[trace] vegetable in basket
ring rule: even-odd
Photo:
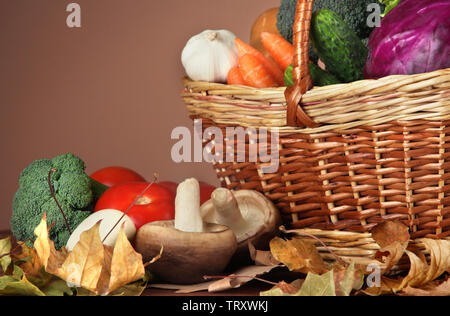
[[[369,56],[365,68],[365,78],[374,79],[390,75],[409,75],[429,72],[450,67],[450,0],[404,0],[381,20],[381,26],[372,33],[369,43]]]
[[[386,6],[385,9],[384,13],[380,16],[384,17],[385,16],[401,2],[403,0],[379,0],[380,3]]]
[[[234,67],[228,72],[227,83],[229,85],[247,85],[242,75],[239,67]]]
[[[243,80],[250,86],[258,88],[268,88],[277,86],[276,82],[271,75],[266,69],[262,63],[260,63],[258,59],[252,55],[246,54],[239,58],[239,68],[241,72]]]
[[[314,63],[310,62],[309,67],[310,74],[314,84],[314,85],[319,87],[342,83],[338,79],[331,74],[326,71],[322,69]],[[292,75],[293,71],[293,66],[291,65],[286,69],[285,76],[285,86],[291,86],[294,84]]]
[[[368,5],[374,3],[374,0],[315,0],[313,10],[316,11],[323,9],[328,9],[333,11],[339,15],[350,28],[351,30],[355,32],[360,39],[366,42],[373,29],[367,25],[367,19],[370,12],[367,11]],[[282,36],[290,42],[292,43],[293,39],[293,27],[295,16],[295,12],[297,4],[297,0],[282,0],[277,18],[277,26]],[[311,47],[309,54],[312,61],[317,62],[318,57],[315,51]],[[384,10],[384,5],[381,5],[381,9]]]
[[[267,32],[280,35],[277,26],[277,21],[278,7],[276,8],[272,8],[264,12],[257,18],[252,27],[251,32],[250,41],[250,45],[251,45],[263,53],[266,57],[270,57],[269,53],[266,51],[261,40],[261,32]]]
[[[22,171],[19,181],[19,188],[14,197],[12,208],[12,217],[10,223],[13,235],[20,241],[24,241],[28,239],[35,240],[34,230],[41,221],[44,213],[46,211],[48,224],[54,224],[50,232],[50,237],[55,243],[57,249],[65,245],[71,234],[66,224],[73,230],[92,213],[97,200],[105,191],[107,187],[90,178],[85,172],[85,163],[78,157],[70,153],[50,159],[36,160]],[[64,213],[64,217],[54,198],[53,192]]]
[[[238,65],[238,56],[236,47],[234,41],[236,37],[232,32],[225,30],[207,30],[189,39],[186,45],[182,52],[182,63],[188,76],[195,81],[201,81],[223,83],[227,82],[227,76],[230,69]]]
[[[291,63],[292,64],[294,56],[294,50],[292,45],[279,35],[267,32],[261,32],[261,39],[264,46],[271,56],[277,63],[281,68],[284,72]]]
[[[370,12],[367,11],[368,5],[376,2],[373,0],[315,0],[313,9],[316,11],[323,9],[328,9],[333,11],[339,15],[344,21],[358,36],[361,40],[368,37],[374,29],[367,25],[367,19]],[[293,28],[295,16],[295,12],[297,4],[297,0],[282,0],[281,3],[277,19],[277,25],[280,32],[286,40],[292,43],[293,37]]]
[[[249,55],[255,58],[263,67],[269,73],[272,78],[276,83],[276,85],[282,86],[284,81],[283,76],[283,71],[278,64],[274,61],[265,57],[260,51],[238,38],[236,38],[235,42],[238,52],[240,59],[245,55]]]
[[[330,10],[324,9],[313,13],[311,23],[310,39],[313,47],[322,61],[325,63],[327,70],[341,81],[345,83],[351,82],[363,79],[364,75],[363,71],[368,52],[365,46],[352,29],[348,27],[338,14]]]

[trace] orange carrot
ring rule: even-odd
[[[247,44],[238,38],[237,37],[235,41],[238,51],[240,57],[246,54],[252,55],[254,57],[264,66],[275,81],[277,86],[284,86],[284,73],[281,69],[275,62],[271,60],[266,58],[262,53],[250,45]]]
[[[235,67],[231,68],[228,74],[227,83],[230,85],[246,85],[246,83],[243,78],[240,70],[238,67]]]
[[[246,54],[239,58],[239,63],[240,71],[245,82],[249,85],[253,87],[260,88],[265,88],[278,86],[276,82],[260,61],[254,56],[250,54]]]
[[[272,33],[266,32],[261,32],[261,38],[262,42],[266,50],[283,70],[285,70],[293,63],[294,53],[293,45],[287,41],[281,36]]]

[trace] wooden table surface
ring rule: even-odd
[[[259,292],[270,289],[272,285],[263,283],[258,281],[252,281],[238,289],[217,293],[208,293],[207,291],[199,292],[188,294],[178,294],[171,290],[166,290],[150,288],[144,291],[143,296],[208,296],[259,296]],[[283,275],[279,273],[274,273],[267,277],[267,280],[273,280],[271,281],[279,280],[283,280]],[[4,230],[0,232],[0,239],[5,238],[11,235],[11,231]]]

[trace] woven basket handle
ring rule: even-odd
[[[310,25],[312,14],[314,0],[298,0],[297,3],[293,33],[294,56],[293,67],[293,77],[294,85],[286,89],[285,94],[287,105],[287,125],[294,127],[318,127],[319,125],[312,120],[304,111],[300,105],[302,97],[313,85],[309,70],[309,43]]]

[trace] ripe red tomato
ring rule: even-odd
[[[119,184],[133,182],[146,182],[146,180],[140,175],[134,171],[130,169],[122,167],[109,167],[98,170],[91,175],[91,178],[107,186],[111,187]]]
[[[158,182],[158,185],[162,186],[168,189],[176,196],[176,195],[178,184],[174,182],[166,181],[162,181],[164,182]]]
[[[200,186],[200,203],[201,205],[207,201],[210,200],[212,192],[217,188],[213,186],[204,182],[201,181],[199,182]],[[158,184],[165,187],[170,190],[176,195],[178,184],[174,182],[165,181],[163,182],[159,182]]]
[[[204,182],[200,181],[200,200],[201,205],[207,201],[211,199],[211,195],[216,188],[216,187],[213,186]]]
[[[158,221],[173,220],[175,216],[175,195],[168,189],[157,184],[153,184],[131,209],[127,214],[133,221],[137,229],[150,222]],[[109,189],[101,196],[96,205],[94,212],[106,209],[115,209],[124,212],[129,208],[139,195],[145,190],[149,183],[126,183],[115,186]]]

